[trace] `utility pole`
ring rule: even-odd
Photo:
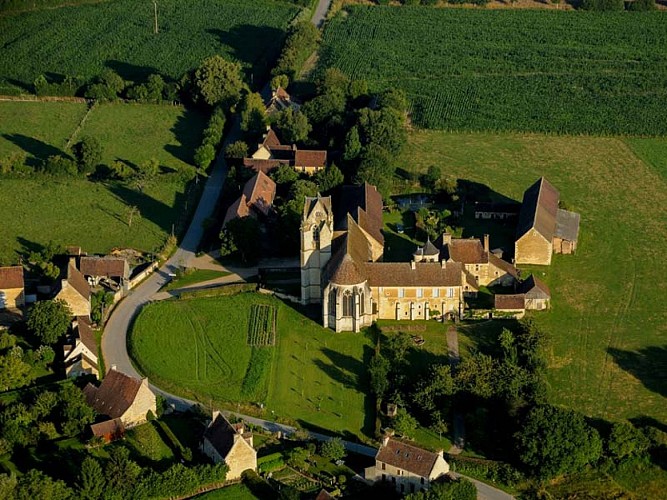
[[[157,4],[157,0],[153,0],[154,8],[154,34],[158,34],[158,21]]]

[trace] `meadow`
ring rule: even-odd
[[[655,49],[667,45],[667,15],[663,13],[597,13],[524,10],[442,9],[352,6],[337,15],[326,27],[319,68],[337,67],[354,79],[366,79],[372,91],[396,86],[404,89],[410,98],[412,121],[417,127],[452,130],[493,130],[605,135],[618,134],[663,135],[667,133],[667,91],[664,82],[667,72],[667,53]]]
[[[113,69],[126,79],[136,81],[145,79],[148,74],[157,72],[177,80],[187,71],[197,66],[207,57],[217,54],[239,61],[256,77],[265,73],[271,66],[280,50],[286,27],[299,10],[293,5],[265,0],[200,0],[195,4],[182,0],[165,0],[158,3],[158,35],[153,32],[154,14],[152,2],[137,3],[133,0],[118,0],[111,2],[79,5],[0,16],[0,44],[3,48],[3,56],[0,60],[0,93],[8,93],[21,88],[29,90],[36,77],[41,74],[56,76],[69,75],[88,79],[98,74],[105,68]]]
[[[410,171],[425,171],[431,164],[440,165],[446,174],[488,187],[492,194],[521,200],[523,190],[543,174],[560,190],[562,202],[581,214],[581,228],[577,255],[556,255],[551,266],[532,268],[549,285],[552,293],[551,311],[533,314],[537,324],[552,337],[548,375],[550,401],[582,411],[590,416],[611,420],[647,417],[664,423],[667,419],[665,372],[665,338],[667,334],[667,310],[661,300],[667,291],[667,280],[661,270],[667,231],[667,180],[662,153],[667,146],[667,139],[630,139],[583,137],[559,137],[531,134],[450,133],[424,131],[413,133],[401,161]],[[482,334],[471,343],[485,341]]]
[[[81,128],[76,130],[86,113],[86,105],[65,103],[4,102],[0,106],[0,158],[22,150],[27,156],[26,164],[34,166],[52,154],[64,154],[67,142],[88,135],[97,137],[103,145],[103,163],[121,160],[130,165],[136,165],[150,158],[158,159],[163,172],[141,192],[127,185],[116,182],[92,182],[83,178],[51,177],[38,174],[19,177],[3,177],[0,181],[0,210],[6,217],[0,228],[0,262],[16,262],[17,253],[36,249],[52,240],[61,244],[81,245],[87,252],[105,252],[115,247],[132,247],[146,252],[159,249],[173,229],[178,233],[187,224],[189,211],[196,205],[196,191],[187,185],[182,172],[193,171],[191,154],[199,143],[205,122],[204,115],[175,106],[107,104],[94,107]],[[127,213],[130,206],[137,206],[141,215],[128,226]]]

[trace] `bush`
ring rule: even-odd
[[[624,10],[624,0],[582,0],[581,7],[583,10],[596,11],[619,11]]]
[[[320,38],[320,33],[318,29],[308,21],[303,21],[293,26],[288,34],[282,53],[275,66],[272,72],[272,76],[287,75],[289,79],[293,81],[305,61],[316,48]]]
[[[78,167],[76,162],[70,158],[60,155],[54,155],[49,157],[42,163],[41,170],[46,173],[57,176],[73,176],[78,174]]]
[[[656,9],[656,5],[655,0],[630,0],[626,5],[626,9],[630,11],[651,11]]]
[[[323,457],[328,458],[335,461],[344,458],[346,454],[345,446],[341,438],[335,437],[321,443],[320,446],[320,453]]]

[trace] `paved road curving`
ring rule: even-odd
[[[330,6],[332,0],[319,0],[318,4],[315,10],[311,19],[312,24],[319,28],[323,23]]]

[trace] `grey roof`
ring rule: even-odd
[[[530,275],[527,279],[520,283],[517,291],[525,295],[526,298],[531,299],[550,299],[551,295],[548,286],[534,275]]]
[[[543,177],[542,177],[525,191],[521,208],[517,230],[517,240],[533,228],[539,233],[548,241],[552,241],[554,235],[556,224],[556,217],[558,208],[559,194],[558,190]]]
[[[424,247],[423,248],[423,254],[428,256],[437,255],[439,254],[439,251],[435,246],[430,240],[430,238],[428,238],[426,243]]]
[[[555,236],[564,240],[572,241],[576,242],[578,238],[580,216],[578,213],[567,211],[562,209],[558,209],[556,220]]]

